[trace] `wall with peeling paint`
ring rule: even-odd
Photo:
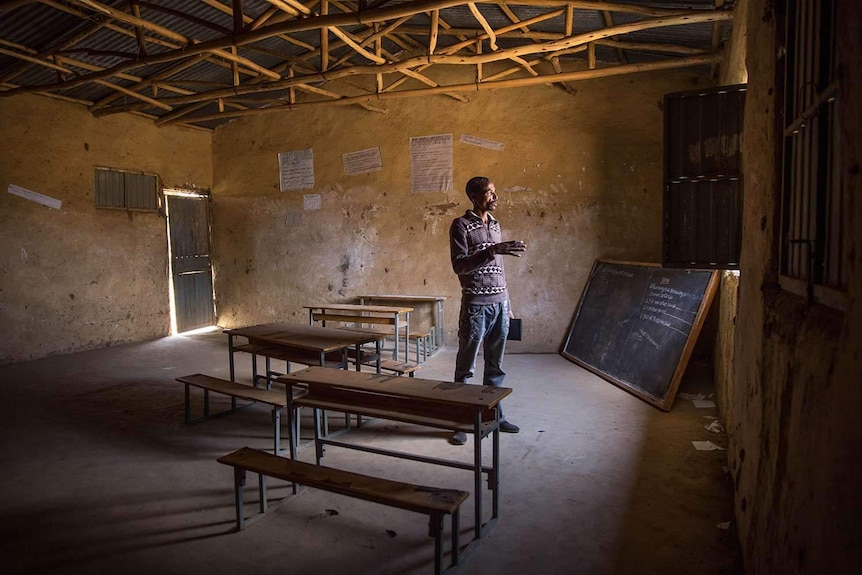
[[[211,187],[211,135],[197,130],[156,128],[149,120],[128,115],[96,119],[82,106],[38,96],[20,96],[0,101],[0,261],[0,322],[7,330],[0,342],[0,363],[10,363],[50,355],[155,338],[170,334],[166,222],[160,214],[95,209],[93,194],[95,166],[142,171],[159,175],[168,187]],[[55,209],[6,193],[10,183],[62,201],[61,209]]]
[[[748,75],[744,148],[745,181],[743,235],[744,245],[738,282],[738,308],[733,311],[735,333],[732,364],[717,364],[729,437],[728,460],[735,488],[736,517],[748,575],[854,573],[862,561],[862,530],[859,526],[859,511],[862,507],[858,479],[862,474],[862,425],[858,422],[862,407],[862,277],[858,264],[862,248],[862,141],[859,137],[862,121],[862,5],[838,1],[837,30],[840,78],[837,103],[841,114],[840,159],[844,187],[849,281],[847,308],[843,311],[806,300],[780,288],[778,270],[780,183],[777,174],[779,132],[776,128],[775,12],[772,0],[746,0],[739,9],[748,31],[744,54]],[[727,283],[722,291],[722,305],[737,292]]]
[[[653,261],[660,259],[662,178],[662,97],[666,93],[693,89],[707,80],[684,72],[659,72],[578,83],[576,96],[548,86],[469,94],[469,104],[442,96],[386,101],[386,113],[374,113],[358,106],[313,108],[241,119],[217,130],[214,139],[214,185],[213,194],[217,307],[220,324],[227,327],[277,320],[305,321],[304,304],[347,302],[366,292],[447,295],[445,334],[454,343],[460,299],[458,281],[449,264],[448,231],[451,220],[469,208],[463,185],[475,174],[493,178],[501,201],[496,213],[507,239],[523,239],[529,247],[523,257],[505,260],[512,306],[525,323],[524,341],[510,343],[510,352],[558,352],[566,337],[574,311],[595,258]],[[450,192],[411,193],[409,137],[454,134],[454,186]],[[313,148],[315,185],[313,190],[279,192],[278,152]],[[344,176],[342,154],[380,146],[384,170],[361,176]],[[464,134],[504,143],[506,149],[498,151],[459,142]],[[303,194],[321,194],[321,210],[303,211]]]

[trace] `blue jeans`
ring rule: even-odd
[[[476,360],[480,344],[483,344],[484,366],[483,384],[498,387],[502,385],[505,375],[502,364],[509,327],[509,307],[508,300],[500,303],[490,304],[462,304],[459,317],[459,347],[456,360],[454,381],[461,383],[468,383],[474,374]],[[498,406],[500,420],[504,419],[501,402]]]

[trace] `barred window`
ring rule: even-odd
[[[829,305],[842,306],[842,294],[848,290],[847,214],[839,164],[840,147],[838,141],[840,114],[837,85],[835,32],[836,0],[787,0],[783,23],[779,20],[779,74],[783,76],[783,141],[781,207],[780,278],[783,289],[806,295],[810,301],[818,300]]]
[[[95,171],[95,204],[97,208],[119,209],[141,211],[159,211],[159,183],[158,176],[144,173],[97,167]]]

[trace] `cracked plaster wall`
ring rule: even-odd
[[[450,222],[470,207],[463,189],[468,178],[482,174],[494,179],[501,203],[495,214],[501,221],[505,239],[523,239],[529,248],[522,258],[505,259],[513,309],[526,322],[523,342],[510,342],[510,352],[558,352],[564,341],[585,281],[596,257],[655,262],[660,258],[662,182],[662,95],[708,84],[708,80],[687,72],[659,72],[580,82],[575,95],[545,86],[468,94],[469,104],[443,96],[391,100],[378,104],[387,110],[383,115],[355,106],[307,108],[240,119],[215,132],[213,213],[217,306],[220,324],[229,327],[276,320],[307,321],[303,304],[353,301],[364,292],[447,295],[445,333],[450,345],[456,341],[459,283],[449,264],[448,233]],[[409,137],[453,133],[454,183],[451,192],[410,193]],[[311,190],[279,192],[277,153],[313,148],[315,186]],[[380,146],[384,170],[365,175],[344,176],[342,154]],[[504,143],[503,152],[470,145],[458,141],[464,134]],[[321,210],[303,211],[303,194],[321,194]],[[412,322],[421,322],[425,314],[414,313]]]
[[[150,121],[126,114],[96,119],[83,106],[39,96],[19,96],[0,100],[0,232],[0,321],[8,330],[0,342],[0,363],[10,363],[56,354],[156,338],[170,333],[166,223],[161,214],[95,209],[93,194],[95,166],[157,173],[166,187],[211,187],[211,134],[185,129],[158,129]],[[10,183],[62,201],[59,211],[7,193]]]

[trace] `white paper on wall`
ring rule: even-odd
[[[367,149],[343,154],[344,175],[356,175],[374,172],[382,170],[382,160],[379,146]]]
[[[320,210],[322,206],[321,198],[321,194],[307,194],[303,196],[303,205],[305,211]]]
[[[503,143],[474,136],[465,134],[462,134],[460,141],[464,143],[488,149],[499,151],[503,151],[505,148],[505,144]]]
[[[61,209],[62,203],[60,200],[17,186],[13,184],[8,184],[8,193],[30,200],[55,209]]]
[[[436,135],[410,138],[411,178],[411,192],[431,192],[448,191],[452,190],[453,170],[453,138],[451,134]]]
[[[314,188],[314,172],[313,149],[282,152],[278,153],[280,187],[280,191],[286,191],[312,189]]]

